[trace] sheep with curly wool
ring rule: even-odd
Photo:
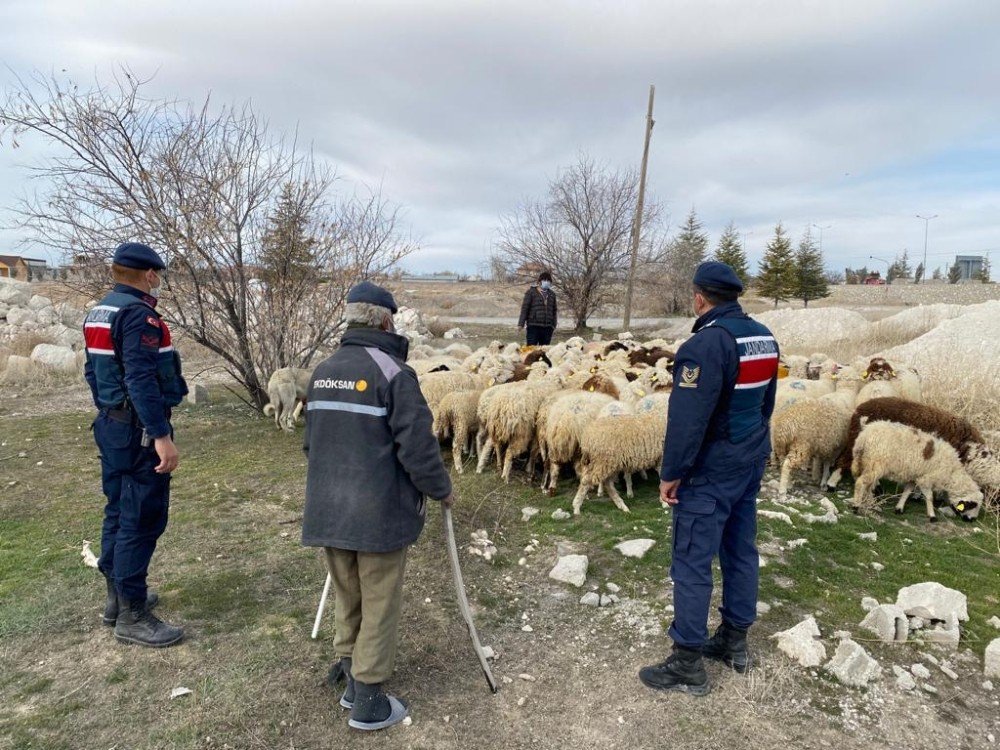
[[[479,424],[477,413],[479,403],[483,390],[465,390],[448,393],[441,400],[438,406],[437,423],[440,432],[450,432],[453,437],[452,445],[453,463],[458,474],[464,473],[463,454],[474,455]]]
[[[547,406],[546,415],[539,419],[540,433],[538,437],[542,456],[545,463],[547,481],[543,483],[542,489],[549,495],[555,494],[562,465],[576,462],[580,451],[580,437],[587,426],[593,421],[604,406],[615,399],[601,392],[576,391],[578,392],[562,392]]]
[[[786,497],[793,469],[810,467],[813,480],[822,484],[826,482],[830,469],[845,447],[852,411],[833,400],[809,399],[792,404],[772,417],[771,424],[772,451],[775,459],[781,470],[778,494]]]
[[[614,479],[620,474],[628,476],[633,473],[658,468],[661,461],[667,418],[666,411],[651,411],[647,413],[605,417],[599,417],[588,424],[580,437],[580,458],[578,464],[579,486],[573,501],[573,513],[579,515],[591,487],[603,487],[616,507],[627,513],[629,509],[614,486]]]
[[[914,427],[887,421],[865,422],[853,448],[851,469],[856,479],[852,508],[859,512],[871,510],[876,506],[874,489],[878,481],[884,478],[906,485],[896,509],[901,514],[913,487],[919,488],[925,499],[928,521],[936,521],[933,505],[933,492],[948,492],[950,505],[964,520],[971,521],[977,517],[984,497],[974,479],[967,473],[954,447],[944,440]]]
[[[485,410],[479,412],[482,427],[486,430],[490,444],[497,454],[502,466],[501,476],[504,481],[509,483],[515,457],[529,451],[534,440],[537,411],[544,398],[560,388],[560,383],[554,378],[543,378],[539,380],[503,384],[494,387],[501,392],[490,399]],[[480,456],[477,473],[482,473],[488,460],[488,453]],[[480,410],[483,403],[480,398]]]

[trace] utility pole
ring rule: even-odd
[[[820,230],[819,248],[821,255],[823,251],[823,234],[824,230],[832,228],[832,225],[827,225],[823,226],[816,224],[811,224],[811,226],[816,228]]]
[[[632,241],[630,267],[626,289],[623,322],[623,329],[628,330],[630,326],[635,273],[636,269],[644,203],[644,196],[649,147],[654,121],[652,116],[655,90],[655,86],[650,84],[643,153],[641,165],[639,188],[636,210],[632,230]]]
[[[916,217],[925,221],[925,240],[924,245],[923,268],[923,276],[921,279],[921,283],[925,283],[927,272],[927,255],[928,233],[929,221],[939,216],[936,215],[926,217],[921,215],[916,215]]]

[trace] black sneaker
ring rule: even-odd
[[[164,622],[151,613],[145,602],[130,602],[119,596],[119,612],[114,631],[117,640],[146,647],[161,648],[171,646],[179,642],[184,636],[183,629]]]
[[[639,673],[639,679],[645,686],[658,690],[683,692],[697,696],[704,696],[710,692],[710,684],[703,663],[700,651],[675,646],[671,655],[662,663],[642,668]]]
[[[747,630],[738,629],[723,621],[712,638],[707,641],[702,649],[702,655],[707,658],[720,661],[740,674],[745,674],[753,665],[747,649]]]

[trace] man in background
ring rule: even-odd
[[[547,270],[539,275],[537,285],[532,285],[526,292],[523,300],[518,324],[518,328],[526,328],[526,344],[530,346],[541,345],[549,345],[557,323],[557,305],[556,296],[552,288],[552,276]]]

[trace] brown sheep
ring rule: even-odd
[[[582,384],[580,390],[590,392],[600,393],[608,395],[616,400],[620,399],[620,391],[611,378],[605,376],[600,374],[595,374]]]
[[[846,447],[842,454],[835,470],[831,475],[827,485],[829,489],[835,488],[844,472],[850,470],[854,446],[862,428],[862,421],[890,421],[911,426],[937,436],[953,446],[965,464],[970,456],[966,455],[974,443],[978,448],[983,442],[983,437],[979,430],[966,420],[940,408],[896,397],[874,398],[858,406],[851,417]],[[881,368],[875,372],[885,372]]]
[[[640,364],[645,364],[651,366],[655,366],[660,359],[666,358],[671,364],[674,359],[674,353],[662,347],[654,347],[650,349],[642,348],[632,352],[628,356],[630,365],[634,367]]]
[[[893,379],[896,375],[895,370],[888,361],[880,357],[876,357],[871,359],[867,368],[862,375],[863,379],[868,381]]]
[[[551,369],[552,365],[552,362],[547,356],[545,351],[541,349],[536,349],[526,354],[523,360],[523,364],[529,367],[537,361],[544,361]]]

